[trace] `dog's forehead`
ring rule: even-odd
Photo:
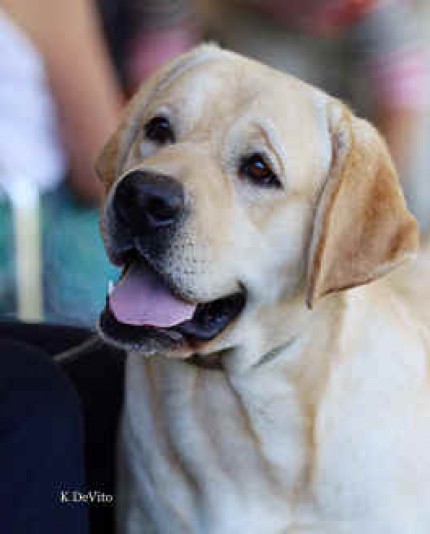
[[[263,116],[271,116],[275,122],[280,122],[285,125],[296,121],[298,126],[303,123],[303,119],[315,113],[317,107],[316,103],[323,97],[322,93],[292,76],[280,72],[258,62],[232,54],[223,54],[218,57],[212,58],[191,68],[172,80],[155,95],[155,102],[175,103],[182,114],[196,118],[204,116],[207,121],[211,114],[217,117],[233,117],[252,110]]]
[[[292,76],[273,69],[256,61],[228,52],[221,52],[200,63],[184,68],[163,80],[144,105],[144,118],[164,110],[173,116],[173,121],[179,131],[186,132],[187,140],[211,142],[219,149],[228,145],[233,152],[252,143],[255,149],[259,143],[279,148],[278,152],[283,154],[289,173],[302,183],[306,176],[322,177],[328,169],[331,151],[326,111],[330,96]]]
[[[283,146],[284,152],[291,175],[304,178],[305,173],[317,176],[325,174],[329,165],[331,152],[327,118],[327,107],[331,97],[318,89],[292,76],[276,70],[258,62],[233,54],[226,57],[202,64],[183,76],[170,89],[170,95],[173,99],[179,95],[181,114],[185,114],[188,120],[199,126],[198,130],[211,131],[220,126],[225,136],[233,129],[239,130],[238,135],[245,139],[249,133],[251,124],[258,124],[271,140]]]

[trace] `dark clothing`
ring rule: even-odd
[[[1,531],[10,534],[29,534],[38,532],[46,534],[114,533],[113,520],[114,502],[63,502],[74,498],[71,492],[85,494],[90,491],[114,497],[115,437],[123,390],[123,353],[100,343],[90,348],[78,358],[58,364],[51,357],[85,341],[93,334],[87,330],[69,327],[0,322],[0,505]]]

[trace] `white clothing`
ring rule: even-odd
[[[10,182],[22,179],[35,187],[41,193],[56,186],[64,177],[66,169],[66,158],[58,133],[57,111],[50,90],[42,57],[26,35],[17,27],[6,13],[0,7],[0,185],[7,189],[14,185]]]

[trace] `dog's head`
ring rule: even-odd
[[[415,220],[408,214],[386,146],[372,126],[356,117],[340,102],[292,77],[213,46],[203,46],[169,64],[146,83],[128,107],[123,122],[106,145],[95,167],[107,190],[101,226],[110,260],[124,268],[122,277],[111,294],[101,320],[101,332],[113,342],[130,349],[187,357],[198,351],[206,354],[240,344],[241,323],[258,310],[273,309],[293,298],[312,308],[317,299],[331,292],[369,282],[404,260],[418,246]]]

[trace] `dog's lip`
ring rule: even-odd
[[[171,327],[135,326],[122,323],[116,319],[110,308],[108,299],[100,318],[99,324],[102,335],[109,341],[126,349],[138,350],[140,347],[144,348],[148,340],[159,342],[164,347],[171,350],[183,348],[198,349],[204,344],[212,341],[233,324],[243,310],[246,304],[246,298],[244,293],[236,293],[208,303],[200,303],[192,319]],[[215,311],[221,306],[221,313],[217,316]],[[226,306],[230,309],[226,311]]]
[[[109,342],[118,347],[128,350],[138,350],[144,346],[149,337],[153,341],[161,343],[163,347],[170,348],[182,346],[185,340],[181,334],[173,331],[169,332],[168,329],[143,326],[134,326],[121,323],[116,319],[110,308],[108,299],[106,305],[100,316],[99,323],[99,329],[102,336]]]
[[[120,322],[111,309],[108,297],[105,308],[101,315],[99,324],[102,335],[115,344],[128,348],[138,349],[139,345],[143,347],[149,338],[159,342],[169,348],[191,347],[195,348],[216,338],[232,324],[242,312],[246,305],[247,295],[245,286],[239,282],[237,291],[222,297],[209,301],[190,300],[188,296],[183,295],[181,291],[170,283],[148,262],[139,255],[139,261],[144,262],[159,276],[173,294],[182,299],[195,305],[196,309],[191,319],[187,320],[172,327],[159,327],[147,325],[132,325]],[[136,252],[121,257],[123,269],[120,279],[125,275],[132,262],[136,260]]]

